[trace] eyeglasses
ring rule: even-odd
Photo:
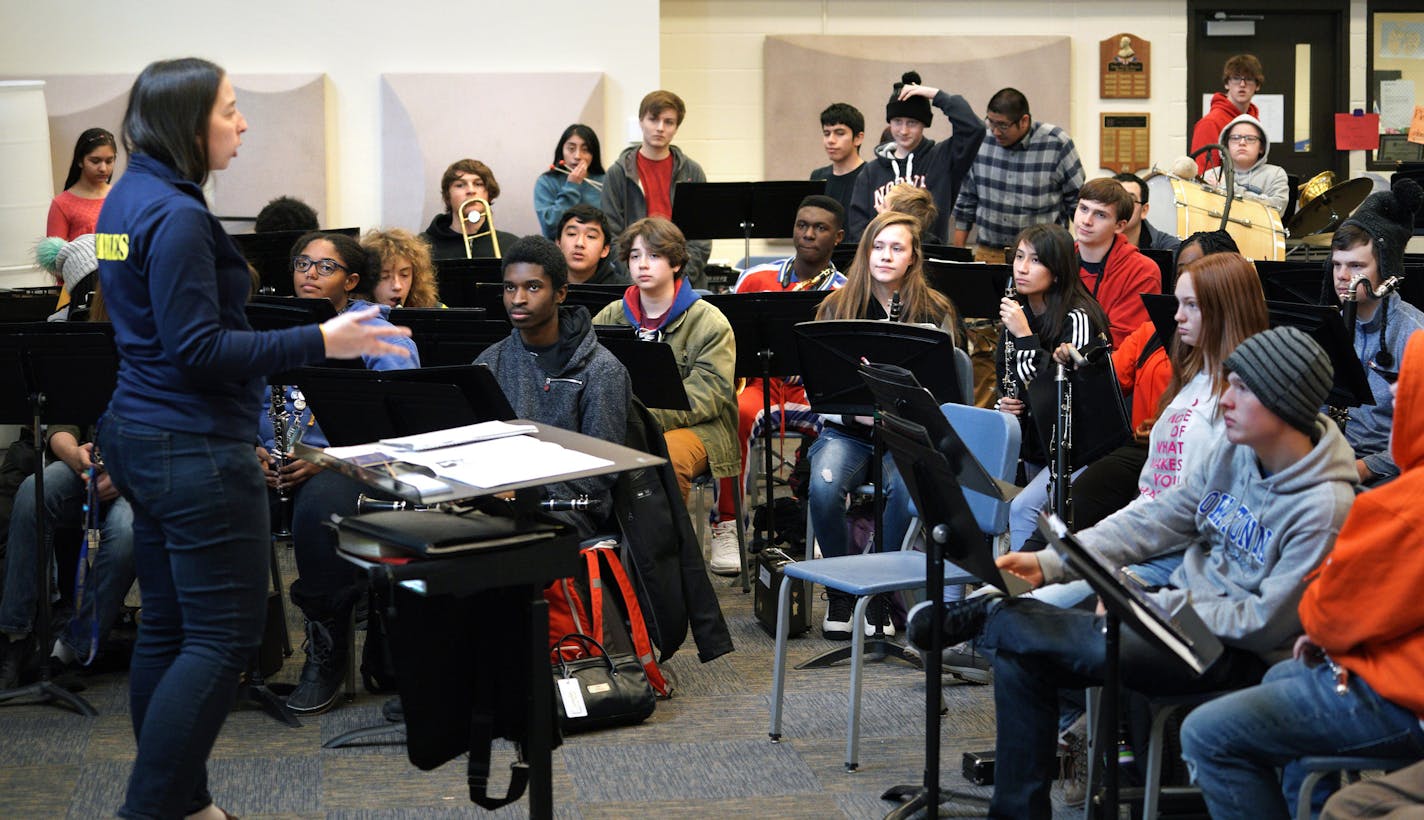
[[[986,118],[984,122],[986,126],[992,133],[999,134],[1005,133],[1015,126],[1016,122],[998,122]]]
[[[1256,84],[1256,80],[1252,77],[1240,76],[1232,76],[1227,78],[1227,84],[1243,85],[1250,84]]]
[[[1229,143],[1243,145],[1255,145],[1261,141],[1259,137],[1254,135],[1231,135],[1228,139]]]
[[[330,258],[314,259],[304,255],[300,255],[293,258],[292,265],[295,272],[300,273],[305,273],[315,266],[318,275],[322,277],[329,277],[335,274],[338,270],[350,273],[350,269]]]

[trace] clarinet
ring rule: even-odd
[[[83,507],[84,525],[84,547],[76,568],[74,602],[75,617],[78,618],[83,609],[88,573],[101,545],[101,534],[100,513],[101,501],[98,488],[98,478],[104,465],[96,442],[91,452],[91,463],[86,473],[87,478],[86,497]],[[90,665],[97,653],[98,641],[98,613],[96,607],[89,618],[89,630],[88,649],[81,661],[86,666]]]
[[[1352,349],[1354,344],[1357,321],[1358,299],[1358,290],[1362,283],[1375,299],[1381,299],[1399,287],[1402,281],[1399,277],[1388,277],[1378,288],[1370,289],[1368,275],[1360,274],[1351,279],[1342,309],[1342,317]],[[1332,419],[1343,433],[1350,417],[1349,407],[1331,405],[1326,408],[1327,416]]]
[[[893,322],[899,322],[903,309],[902,302],[899,289],[892,294],[892,297],[888,312],[888,321]]]
[[[1073,388],[1065,365],[1057,364],[1055,380],[1058,390],[1058,412],[1053,431],[1053,455],[1050,479],[1052,486],[1051,496],[1055,513],[1063,520],[1072,524],[1068,515],[1069,497],[1069,480],[1071,473],[1072,429],[1072,400]]]
[[[1001,346],[1004,356],[1004,369],[1001,384],[1001,396],[1009,398],[1018,399],[1018,384],[1013,375],[1013,361],[1016,351],[1012,336],[1006,325],[1003,330],[1003,335]],[[1017,294],[1015,283],[1012,274],[1009,275],[1004,294],[1004,298],[1016,298]]]
[[[270,387],[269,408],[269,417],[272,424],[274,436],[274,450],[271,454],[277,474],[277,491],[281,515],[277,535],[281,536],[290,535],[290,527],[292,500],[290,489],[283,483],[282,472],[288,461],[287,453],[295,443],[296,432],[299,428],[287,410],[286,404],[285,385],[274,385]]]

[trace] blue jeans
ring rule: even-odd
[[[978,646],[992,653],[997,731],[995,785],[990,811],[992,817],[1051,818],[1050,786],[1058,771],[1056,752],[1060,690],[1103,685],[1106,662],[1103,618],[1081,610],[1063,610],[1032,599],[1015,598],[999,601],[984,623]],[[1143,640],[1131,629],[1122,628],[1119,654],[1122,685],[1141,693],[1167,695],[1215,691],[1253,684],[1259,680],[1265,665],[1254,655],[1229,648],[1202,676],[1195,676],[1175,655]]]
[[[1311,668],[1296,660],[1285,660],[1272,667],[1260,685],[1216,699],[1192,711],[1182,726],[1183,756],[1201,788],[1213,818],[1250,818],[1256,820],[1290,817],[1295,806],[1286,802],[1277,769],[1286,766],[1288,778],[1298,788],[1300,777],[1289,777],[1294,767],[1286,765],[1300,757],[1318,755],[1370,755],[1407,757],[1424,755],[1424,731],[1415,715],[1379,697],[1363,678],[1351,676],[1345,696],[1335,693],[1335,678],[1325,663]]]
[[[869,480],[874,446],[827,424],[810,448],[811,474],[809,481],[809,510],[816,540],[820,545],[823,557],[837,557],[848,554],[850,538],[845,515],[848,493]],[[887,452],[882,459],[882,477],[884,504],[882,523],[884,550],[899,549],[910,523],[908,491],[896,468],[892,457]]]
[[[338,556],[336,548],[337,534],[329,525],[331,515],[355,516],[357,496],[365,490],[361,484],[336,472],[325,470],[314,475],[295,489],[293,498],[292,541],[298,576],[290,585],[290,598],[310,620],[338,619],[344,623],[355,600],[361,575],[354,565]]]
[[[238,678],[259,645],[265,617],[270,543],[270,524],[263,478],[251,442],[166,431],[109,414],[99,420],[99,447],[112,457],[111,476],[133,507],[135,563],[144,601],[143,617],[131,664],[130,708],[138,749],[121,816],[128,818],[169,818],[197,811],[213,802],[207,788],[206,759],[235,698]]]
[[[1010,548],[1016,551],[1022,549],[1025,542],[1037,529],[1039,512],[1045,509],[1051,509],[1048,489],[1051,473],[1051,469],[1041,468],[1031,477],[1024,488],[1010,503],[1009,531],[1010,535]],[[1076,479],[1086,468],[1085,466],[1072,473],[1072,478]]]
[[[134,578],[132,512],[127,500],[119,497],[101,507],[101,545],[96,554],[91,554],[92,570],[87,574],[82,606],[59,638],[81,658],[87,657],[96,619],[99,640],[110,631]],[[22,633],[33,631],[36,606],[35,572],[40,553],[36,540],[34,476],[25,479],[16,493],[9,531],[4,590],[0,600],[0,631]],[[81,524],[87,491],[83,478],[62,461],[45,467],[43,488],[46,532],[51,539],[58,524]],[[39,647],[47,655],[50,647]]]

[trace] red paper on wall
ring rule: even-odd
[[[1377,150],[1379,146],[1379,130],[1380,116],[1374,113],[1357,115],[1343,113],[1335,113],[1335,134],[1336,150]]]

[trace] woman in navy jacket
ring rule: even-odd
[[[135,566],[144,596],[144,616],[131,664],[130,705],[138,751],[120,816],[128,818],[226,817],[207,791],[206,759],[235,697],[237,679],[260,642],[265,612],[269,519],[263,475],[252,450],[266,374],[332,358],[400,352],[380,335],[406,335],[399,329],[364,325],[378,310],[350,311],[320,326],[254,333],[243,315],[251,283],[246,262],[204,202],[201,186],[210,171],[224,169],[236,154],[246,127],[231,84],[221,68],[202,59],[155,62],[144,69],[132,87],[122,128],[130,168],[112,190],[97,224],[99,272],[120,358],[117,386],[97,433],[101,450],[113,456],[111,478],[133,505]]]

